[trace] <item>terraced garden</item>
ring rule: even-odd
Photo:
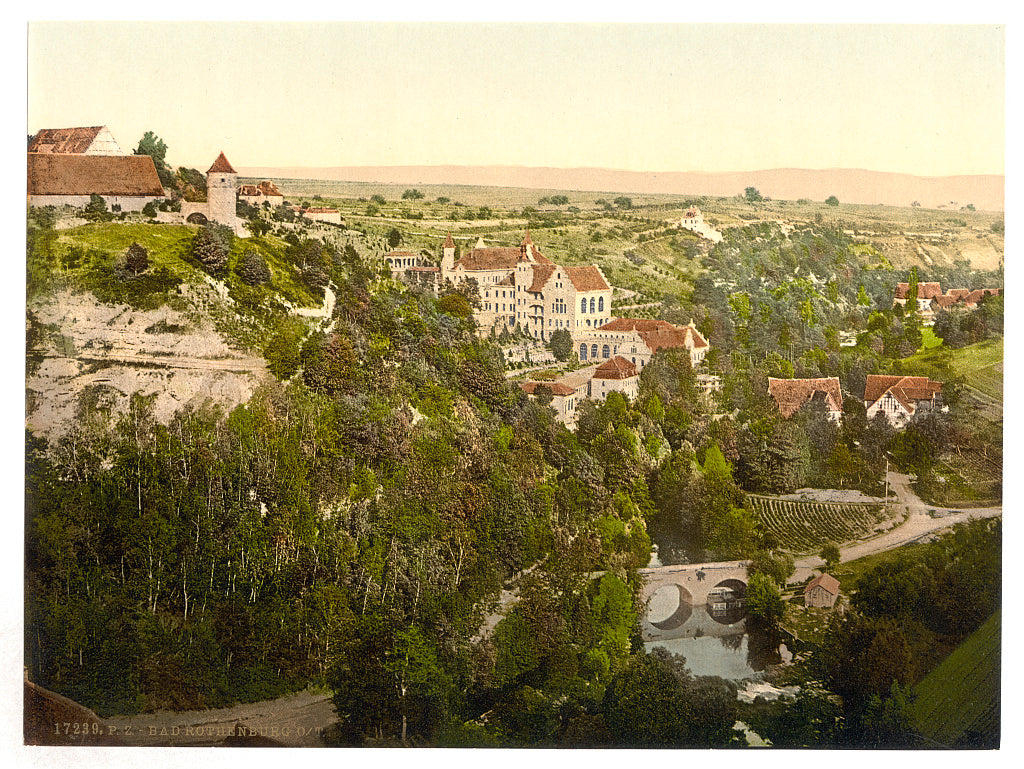
[[[748,495],[748,509],[752,510],[764,527],[774,535],[781,549],[797,554],[816,553],[825,543],[832,542],[840,545],[867,537],[891,528],[894,521],[893,516],[887,516],[884,506],[880,504],[806,501],[755,495]]]

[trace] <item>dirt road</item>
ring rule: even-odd
[[[927,505],[912,491],[910,476],[890,471],[888,478],[891,487],[897,497],[895,505],[908,515],[903,524],[875,538],[841,549],[841,558],[844,562],[896,548],[917,540],[933,532],[976,518],[1002,516],[1002,507],[981,508],[959,511]],[[816,556],[806,556],[795,561],[796,571],[789,581],[798,583],[809,577],[813,569],[817,569],[824,565],[824,560]]]

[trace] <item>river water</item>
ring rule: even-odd
[[[652,595],[642,626],[645,650],[649,652],[658,646],[685,658],[689,669],[694,676],[716,676],[732,680],[754,678],[769,665],[780,661],[778,648],[770,645],[764,634],[747,629],[745,599],[742,592],[726,591],[710,600],[708,605],[691,606],[681,599],[676,591],[666,587]]]

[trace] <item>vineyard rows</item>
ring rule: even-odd
[[[828,502],[785,500],[772,497],[749,495],[747,508],[752,510],[765,528],[774,535],[781,549],[795,553],[809,553],[818,551],[822,546],[830,541],[840,545],[875,534],[886,519],[884,508],[878,504],[832,503]]]

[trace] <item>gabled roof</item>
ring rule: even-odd
[[[663,348],[675,348],[698,349],[709,347],[708,342],[692,324],[681,328],[662,320],[626,318],[616,318],[600,327],[602,331],[636,332],[653,353]]]
[[[826,573],[822,573],[815,578],[805,587],[804,594],[806,594],[816,587],[820,586],[832,595],[838,595],[840,591],[840,582],[834,577]]]
[[[817,399],[822,401],[828,411],[836,412],[841,411],[842,405],[841,387],[838,377],[794,379],[783,379],[768,377],[768,392],[775,401],[783,418],[788,418],[798,411],[807,402]]]
[[[918,289],[917,298],[921,300],[932,299],[942,294],[941,285],[939,282],[918,282]],[[896,284],[895,294],[895,298],[900,299],[906,299],[909,292],[909,283],[900,282]]]
[[[575,389],[559,382],[553,381],[524,381],[519,383],[520,388],[528,394],[533,395],[539,386],[547,386],[555,396],[565,396],[575,394]]]
[[[29,153],[28,157],[28,195],[50,195],[87,196],[93,194],[138,197],[162,197],[164,192],[151,157],[147,155],[92,155]]]
[[[576,290],[582,292],[612,290],[598,267],[591,265],[592,266],[574,267],[564,267],[565,271],[570,281]]]
[[[557,268],[553,265],[536,265],[533,270],[533,282],[526,291],[539,294],[547,283]]]
[[[520,249],[516,247],[485,247],[483,248],[475,248],[465,253],[454,266],[463,268],[468,271],[481,270],[514,269],[520,257]]]
[[[618,355],[601,364],[593,374],[593,378],[599,379],[622,380],[637,376],[638,374],[636,366],[631,362],[623,357]]]
[[[907,410],[912,411],[916,408],[916,402],[926,400],[931,401],[942,392],[943,383],[934,381],[922,376],[876,375],[867,375],[864,399],[867,404],[874,404],[887,393],[891,393]]]
[[[257,187],[264,195],[271,196],[283,197],[283,195],[272,181],[264,180],[259,183]]]
[[[28,153],[39,153],[84,154],[90,147],[104,126],[92,126],[90,127],[81,127],[50,129],[42,129],[33,138],[28,147]]]
[[[223,152],[221,152],[213,164],[208,170],[207,173],[237,173],[228,161]]]

